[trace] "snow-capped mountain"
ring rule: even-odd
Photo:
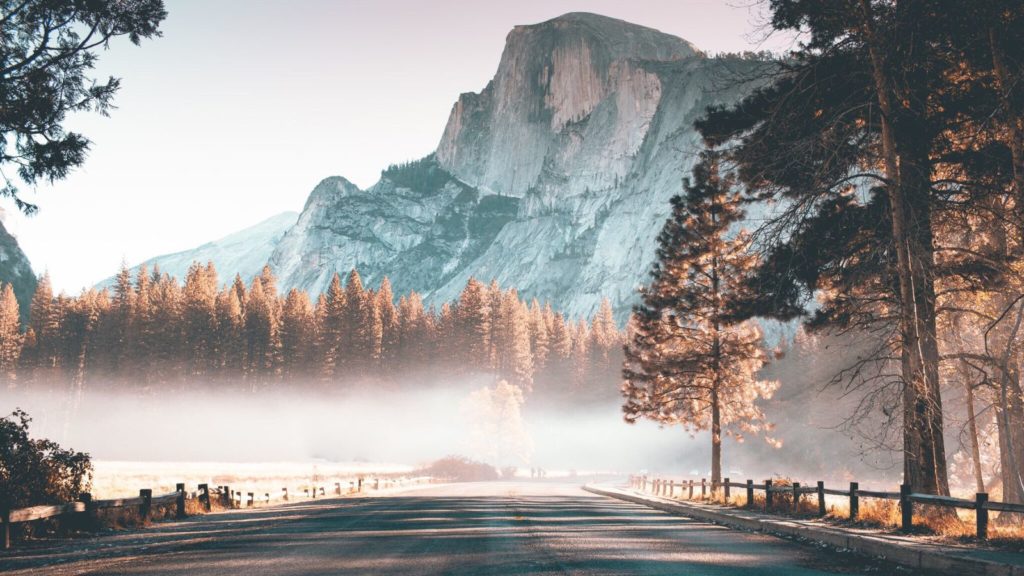
[[[640,26],[594,14],[572,13],[535,25],[515,27],[508,36],[495,78],[480,92],[460,95],[435,153],[422,160],[386,170],[377,184],[363,191],[341,177],[326,178],[313,191],[296,223],[278,244],[270,260],[284,287],[297,286],[315,293],[324,290],[335,272],[344,274],[356,266],[369,286],[389,276],[398,294],[414,288],[435,304],[455,297],[470,276],[519,288],[521,295],[546,300],[571,315],[591,314],[604,296],[610,298],[621,321],[625,319],[653,259],[656,236],[669,213],[669,198],[679,192],[699,150],[699,139],[692,125],[708,105],[734,102],[750,88],[738,79],[759,63],[738,58],[709,58],[682,39]]]
[[[172,275],[183,281],[190,265],[194,262],[204,263],[213,262],[222,282],[230,282],[236,273],[247,281],[260,272],[269,259],[280,239],[295,223],[298,217],[297,212],[283,212],[252,226],[219,239],[188,250],[154,257],[132,267],[131,270],[134,275],[143,264],[151,271],[157,265],[162,272]],[[98,287],[113,286],[114,276],[98,283]]]

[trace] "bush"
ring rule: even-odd
[[[29,425],[31,418],[21,409],[14,411],[11,415],[0,419],[0,508],[16,509],[35,505],[60,504],[77,500],[82,493],[90,490],[93,468],[90,456],[86,453],[63,449],[55,442],[45,439],[30,439],[29,434]]]
[[[484,481],[497,480],[500,476],[493,466],[485,463],[474,461],[462,456],[448,456],[434,462],[422,470],[421,474],[452,481]]]

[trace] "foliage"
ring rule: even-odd
[[[452,481],[462,482],[477,481],[487,481],[500,479],[498,471],[491,465],[475,461],[463,456],[452,455],[439,459],[421,470],[423,474]]]
[[[397,186],[421,192],[428,192],[438,190],[452,180],[452,176],[438,164],[433,153],[424,158],[399,164],[392,164],[382,171],[381,176],[389,180]]]
[[[505,467],[516,462],[524,464],[529,463],[533,448],[533,442],[526,430],[521,413],[524,397],[521,389],[503,380],[492,387],[484,387],[474,391],[464,401],[461,407],[470,424],[469,443],[474,454],[486,460]]]
[[[761,433],[769,429],[756,400],[770,397],[777,383],[759,381],[755,374],[767,361],[760,332],[753,323],[738,323],[730,318],[730,304],[747,297],[748,288],[743,282],[757,260],[749,251],[750,237],[743,231],[730,236],[730,230],[743,216],[733,177],[720,175],[716,158],[708,153],[694,171],[694,180],[686,182],[686,195],[672,198],[673,212],[658,238],[658,259],[652,271],[650,284],[642,289],[643,303],[634,310],[625,357],[623,390],[625,419],[631,423],[643,417],[664,424],[676,424],[692,431],[710,429],[712,442],[712,482],[721,482],[721,436],[724,431]]]
[[[98,59],[97,50],[108,47],[112,39],[124,36],[137,46],[142,39],[161,35],[158,26],[166,16],[163,0],[0,0],[0,168],[12,164],[23,182],[32,186],[42,180],[59,180],[84,162],[91,142],[84,135],[65,130],[63,125],[69,113],[96,112],[106,115],[113,106],[112,101],[121,83],[113,76],[102,82],[90,75]],[[36,207],[22,199],[10,178],[5,175],[0,195],[11,197],[19,208],[27,213],[35,212]]]
[[[720,147],[735,167],[751,199],[774,201],[778,208],[760,232],[766,256],[755,280],[764,290],[747,313],[787,318],[805,311],[813,293],[822,303],[811,326],[874,332],[882,343],[876,356],[861,361],[847,373],[885,387],[895,373],[902,390],[902,432],[905,480],[919,491],[948,493],[940,375],[942,295],[998,284],[1007,251],[976,250],[948,225],[979,217],[997,229],[1008,224],[1020,235],[1019,197],[1024,189],[1024,135],[1019,95],[1008,88],[1023,76],[1020,48],[1000,39],[1020,36],[1024,13],[1019,2],[952,3],[944,0],[865,0],[838,4],[822,0],[772,0],[772,27],[804,33],[804,40],[763,87],[734,107],[713,109],[698,126],[708,145]]]
[[[35,505],[60,504],[77,500],[82,493],[90,489],[93,468],[89,454],[61,448],[57,443],[44,439],[32,439],[29,435],[29,424],[31,420],[25,412],[16,409],[10,416],[0,419],[0,508],[13,509]]]
[[[469,374],[492,374],[530,393],[581,400],[614,397],[615,375],[607,368],[620,351],[621,336],[606,302],[592,322],[573,323],[547,305],[523,302],[516,291],[470,279],[458,300],[434,311],[414,292],[396,298],[386,277],[377,290],[364,286],[358,271],[352,270],[344,283],[338,274],[314,304],[306,292],[292,289],[283,297],[268,266],[247,286],[240,278],[221,286],[214,266],[195,264],[189,269],[183,285],[158,270],[133,273],[124,268],[117,276],[112,290],[88,290],[76,297],[53,294],[48,277],[42,276],[31,306],[31,320],[10,381],[25,389],[72,386],[83,391],[98,387],[143,392],[180,386],[244,386],[249,392],[280,387],[314,387],[324,390],[344,390],[354,386],[446,380]],[[0,332],[0,351],[5,340]]]

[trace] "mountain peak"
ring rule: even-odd
[[[538,24],[515,28],[541,28],[546,27],[558,30],[584,29],[606,40],[615,41],[627,37],[638,37],[646,41],[658,40],[670,44],[674,44],[677,51],[676,57],[690,57],[698,54],[699,50],[691,43],[683,39],[661,31],[631,23],[624,20],[590,12],[568,12]],[[676,59],[674,56],[666,59]]]
[[[513,35],[548,30],[563,34],[582,33],[601,43],[617,49],[611,56],[615,58],[631,58],[657,60],[673,60],[697,56],[701,53],[693,44],[681,38],[647,27],[622,20],[590,12],[570,12],[536,24],[516,26],[510,35],[510,41]]]
[[[565,129],[579,126],[604,104],[598,114],[616,118],[615,123],[625,136],[616,140],[623,155],[633,154],[644,135],[633,128],[649,126],[661,95],[661,81],[648,63],[700,60],[700,52],[683,39],[646,27],[591,13],[573,12],[536,24],[515,27],[508,35],[498,69],[491,83],[480,93],[463,94],[453,108],[436,154],[440,166],[472,186],[520,198],[539,181],[553,134],[572,139]]]

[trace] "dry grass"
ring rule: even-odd
[[[914,533],[935,538],[941,541],[976,543],[976,515],[973,510],[949,508],[915,504]],[[826,510],[825,521],[846,526],[887,531],[897,531],[901,524],[901,511],[898,501],[864,497],[860,498],[858,517],[854,522],[849,520],[849,498],[829,495],[826,499]],[[1007,549],[1024,550],[1024,515],[1018,514],[990,512],[988,543],[993,546]],[[771,513],[792,517],[817,517],[819,512],[816,494],[802,494],[797,512],[793,512],[793,495],[784,493],[773,493]],[[745,488],[731,488],[730,498],[726,499],[722,491],[702,500],[728,507],[748,508]],[[765,492],[754,490],[753,509],[759,512],[765,512]],[[791,486],[792,482],[785,478],[777,478],[773,480],[773,487]],[[677,487],[676,499],[687,500],[685,491],[681,498]],[[698,485],[694,499],[700,501]]]

